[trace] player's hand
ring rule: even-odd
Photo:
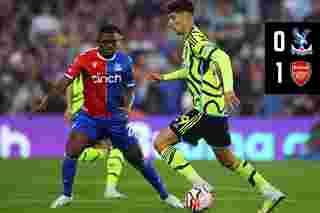
[[[147,80],[160,81],[161,79],[161,77],[160,72],[157,72],[153,71],[151,72],[146,72],[145,77]]]
[[[69,124],[71,122],[72,116],[72,109],[68,107],[67,108],[64,113],[64,118]]]
[[[240,105],[240,101],[238,97],[237,97],[233,91],[229,91],[231,92],[225,92],[224,97],[226,106],[228,110],[228,111],[232,112],[234,109]]]
[[[48,97],[46,96],[41,99],[37,98],[39,99],[34,99],[33,103],[32,104],[32,113],[41,112],[43,112],[47,110],[48,102]]]

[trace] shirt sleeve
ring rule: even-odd
[[[230,57],[222,50],[218,48],[216,44],[209,41],[207,39],[202,33],[195,32],[190,34],[190,36],[188,40],[189,41],[192,53],[197,57],[207,60],[211,63],[216,66],[216,69],[219,69],[221,73],[223,81],[224,89],[225,92],[233,91],[233,74]]]
[[[181,68],[177,70],[166,74],[162,74],[161,77],[162,80],[174,80],[183,79],[187,78],[188,73],[186,68],[184,67],[182,68]]]
[[[222,77],[223,81],[224,89],[225,92],[229,92],[234,90],[233,85],[233,74],[231,62],[229,55],[224,52],[223,50],[219,49],[218,50],[213,53],[215,54],[212,54],[211,59],[212,63],[216,66],[216,68],[220,70]]]
[[[65,73],[64,74],[65,77],[69,79],[73,80],[78,76],[80,75],[81,71],[81,60],[80,56],[79,56],[75,58],[74,62],[70,65],[69,66]]]
[[[129,56],[129,61],[127,65],[127,68],[125,74],[125,83],[127,87],[127,88],[131,88],[136,86],[136,82],[133,76],[133,61]]]

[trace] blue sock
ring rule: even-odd
[[[141,171],[144,177],[158,192],[162,200],[166,199],[168,197],[168,193],[165,188],[164,184],[163,184],[159,175],[155,169],[151,161],[145,161],[144,164],[144,168],[141,169]]]
[[[67,196],[71,197],[72,195],[72,190],[74,179],[74,177],[76,173],[76,169],[77,161],[76,159],[72,159],[68,157],[65,157],[62,168],[63,178],[64,191],[64,195]]]

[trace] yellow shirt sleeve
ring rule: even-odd
[[[194,55],[205,60],[212,61],[209,63],[213,63],[220,71],[223,79],[224,89],[225,92],[233,91],[233,74],[231,62],[230,57],[222,50],[216,46],[216,44],[209,41],[204,37],[202,33],[192,33],[189,39],[188,40],[190,43],[191,50]]]
[[[176,80],[188,78],[187,77],[188,72],[186,68],[181,68],[177,70],[176,71],[165,74],[162,74],[161,76],[161,80]]]
[[[211,57],[211,61],[217,66],[221,73],[223,81],[224,89],[225,92],[229,92],[234,90],[233,85],[233,74],[231,62],[229,55],[226,54],[223,50],[219,49],[213,53]]]

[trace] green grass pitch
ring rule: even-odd
[[[126,164],[118,187],[130,197],[126,200],[107,200],[103,199],[104,183],[104,165],[102,161],[92,164],[79,164],[74,193],[75,200],[70,206],[54,211],[83,213],[91,212],[104,213],[108,212],[123,213],[131,212],[136,213],[143,213],[192,212],[186,209],[172,209],[161,203],[156,193],[132,167]],[[0,160],[0,212],[9,213],[24,212],[36,213],[51,211],[48,206],[62,191],[60,172],[61,160]],[[289,213],[320,212],[317,203],[320,199],[320,162],[314,161],[279,161],[273,162],[253,163],[264,176],[274,184],[288,194],[287,199],[273,212],[278,213]],[[262,198],[243,180],[236,175],[223,168],[215,161],[193,161],[192,165],[216,187],[217,197],[214,207],[206,212],[213,213],[256,213]],[[185,191],[189,190],[191,186],[187,183],[185,179],[172,171],[161,161],[154,162],[169,190],[182,198]]]

